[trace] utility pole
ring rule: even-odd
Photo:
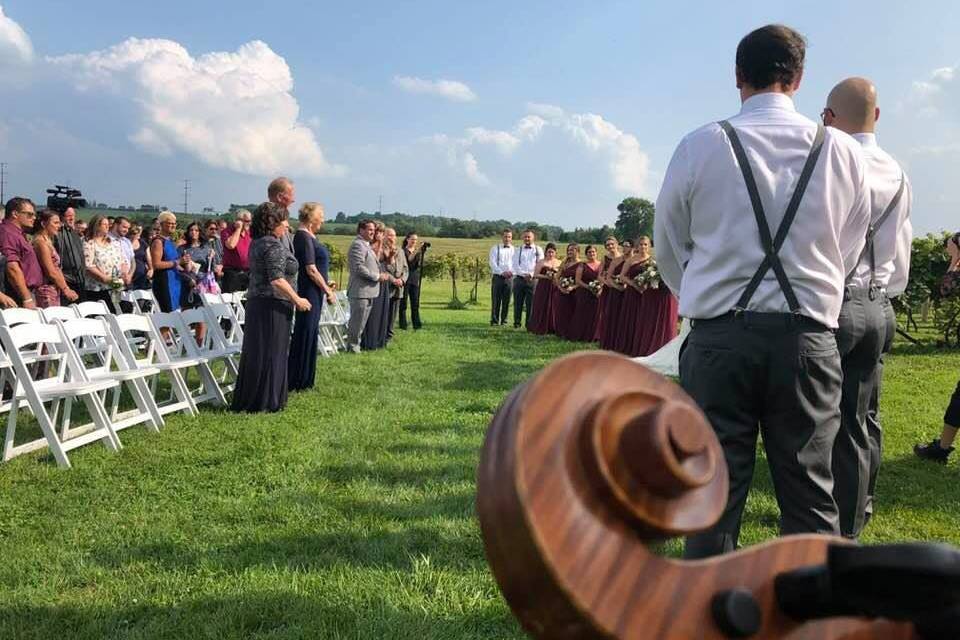
[[[187,179],[183,179],[184,187],[184,198],[183,213],[186,215],[188,211],[188,195],[190,190],[190,186],[191,180]]]
[[[6,168],[8,163],[4,162],[0,162],[0,206],[6,203],[5,196],[6,172]]]
[[[379,194],[378,199],[378,212],[377,210],[378,215],[383,215],[383,211],[382,206],[383,196]]]

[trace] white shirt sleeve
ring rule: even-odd
[[[866,178],[866,164],[857,153],[854,179],[856,185],[854,203],[843,224],[843,232],[840,245],[842,255],[844,276],[857,266],[866,242],[866,235],[871,219],[871,200],[869,187]],[[850,240],[846,243],[842,241],[845,237]]]
[[[498,252],[497,251],[499,245],[496,245],[491,248],[489,255],[489,260],[488,260],[492,275],[500,275],[500,268],[497,259]]]
[[[908,284],[912,244],[912,225],[910,218],[913,203],[912,192],[912,186],[907,179],[904,197],[906,204],[902,209],[901,217],[897,220],[896,255],[894,259],[894,269],[887,287],[887,293],[889,297],[896,297],[904,292]]]
[[[657,264],[663,280],[675,295],[679,295],[684,269],[690,256],[692,243],[690,234],[689,175],[686,153],[686,143],[684,139],[678,146],[668,166],[655,208],[654,237]]]

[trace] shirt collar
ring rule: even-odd
[[[855,133],[851,135],[861,144],[861,146],[866,148],[878,146],[876,134],[874,133]]]
[[[791,97],[785,94],[776,92],[767,92],[754,95],[743,102],[740,113],[745,113],[765,109],[776,109],[796,112],[796,107]]]

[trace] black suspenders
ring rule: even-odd
[[[884,223],[896,207],[902,198],[905,188],[905,176],[902,172],[898,190],[877,221],[869,226],[866,236],[866,243],[857,260],[853,267],[847,275],[846,279],[847,283],[852,278],[865,255],[869,255],[870,275],[869,287],[876,287],[875,279],[876,273],[875,255],[874,246],[875,235],[877,231]]]
[[[758,190],[747,155],[735,130],[727,120],[718,123],[727,135],[743,176],[757,224],[761,243],[765,253],[765,257],[737,302],[734,311],[744,311],[769,270],[773,270],[781,290],[792,313],[799,314],[801,309],[794,290],[787,277],[778,253],[781,248],[795,217],[822,149],[825,134],[823,126],[819,125],[810,151],[775,237],[771,235]]]

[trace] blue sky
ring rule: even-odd
[[[809,38],[807,72],[796,103],[803,113],[816,117],[831,86],[848,75],[866,75],[877,82],[881,98],[880,142],[905,164],[915,185],[915,226],[922,232],[955,226],[960,186],[954,175],[960,156],[960,43],[960,11],[954,2],[925,2],[907,9],[902,3],[774,2],[486,2],[224,3],[170,0],[159,4],[110,1],[0,0],[0,71],[6,96],[0,109],[0,161],[9,162],[8,191],[37,196],[50,184],[69,180],[91,197],[114,204],[150,202],[182,208],[182,178],[192,179],[191,209],[261,200],[269,177],[283,172],[296,180],[299,200],[320,200],[330,212],[374,210],[381,194],[385,209],[485,218],[531,219],[571,227],[613,222],[616,204],[628,194],[654,198],[674,145],[691,128],[735,112],[739,105],[733,79],[733,54],[739,38],[756,26],[775,21],[792,25]]]

